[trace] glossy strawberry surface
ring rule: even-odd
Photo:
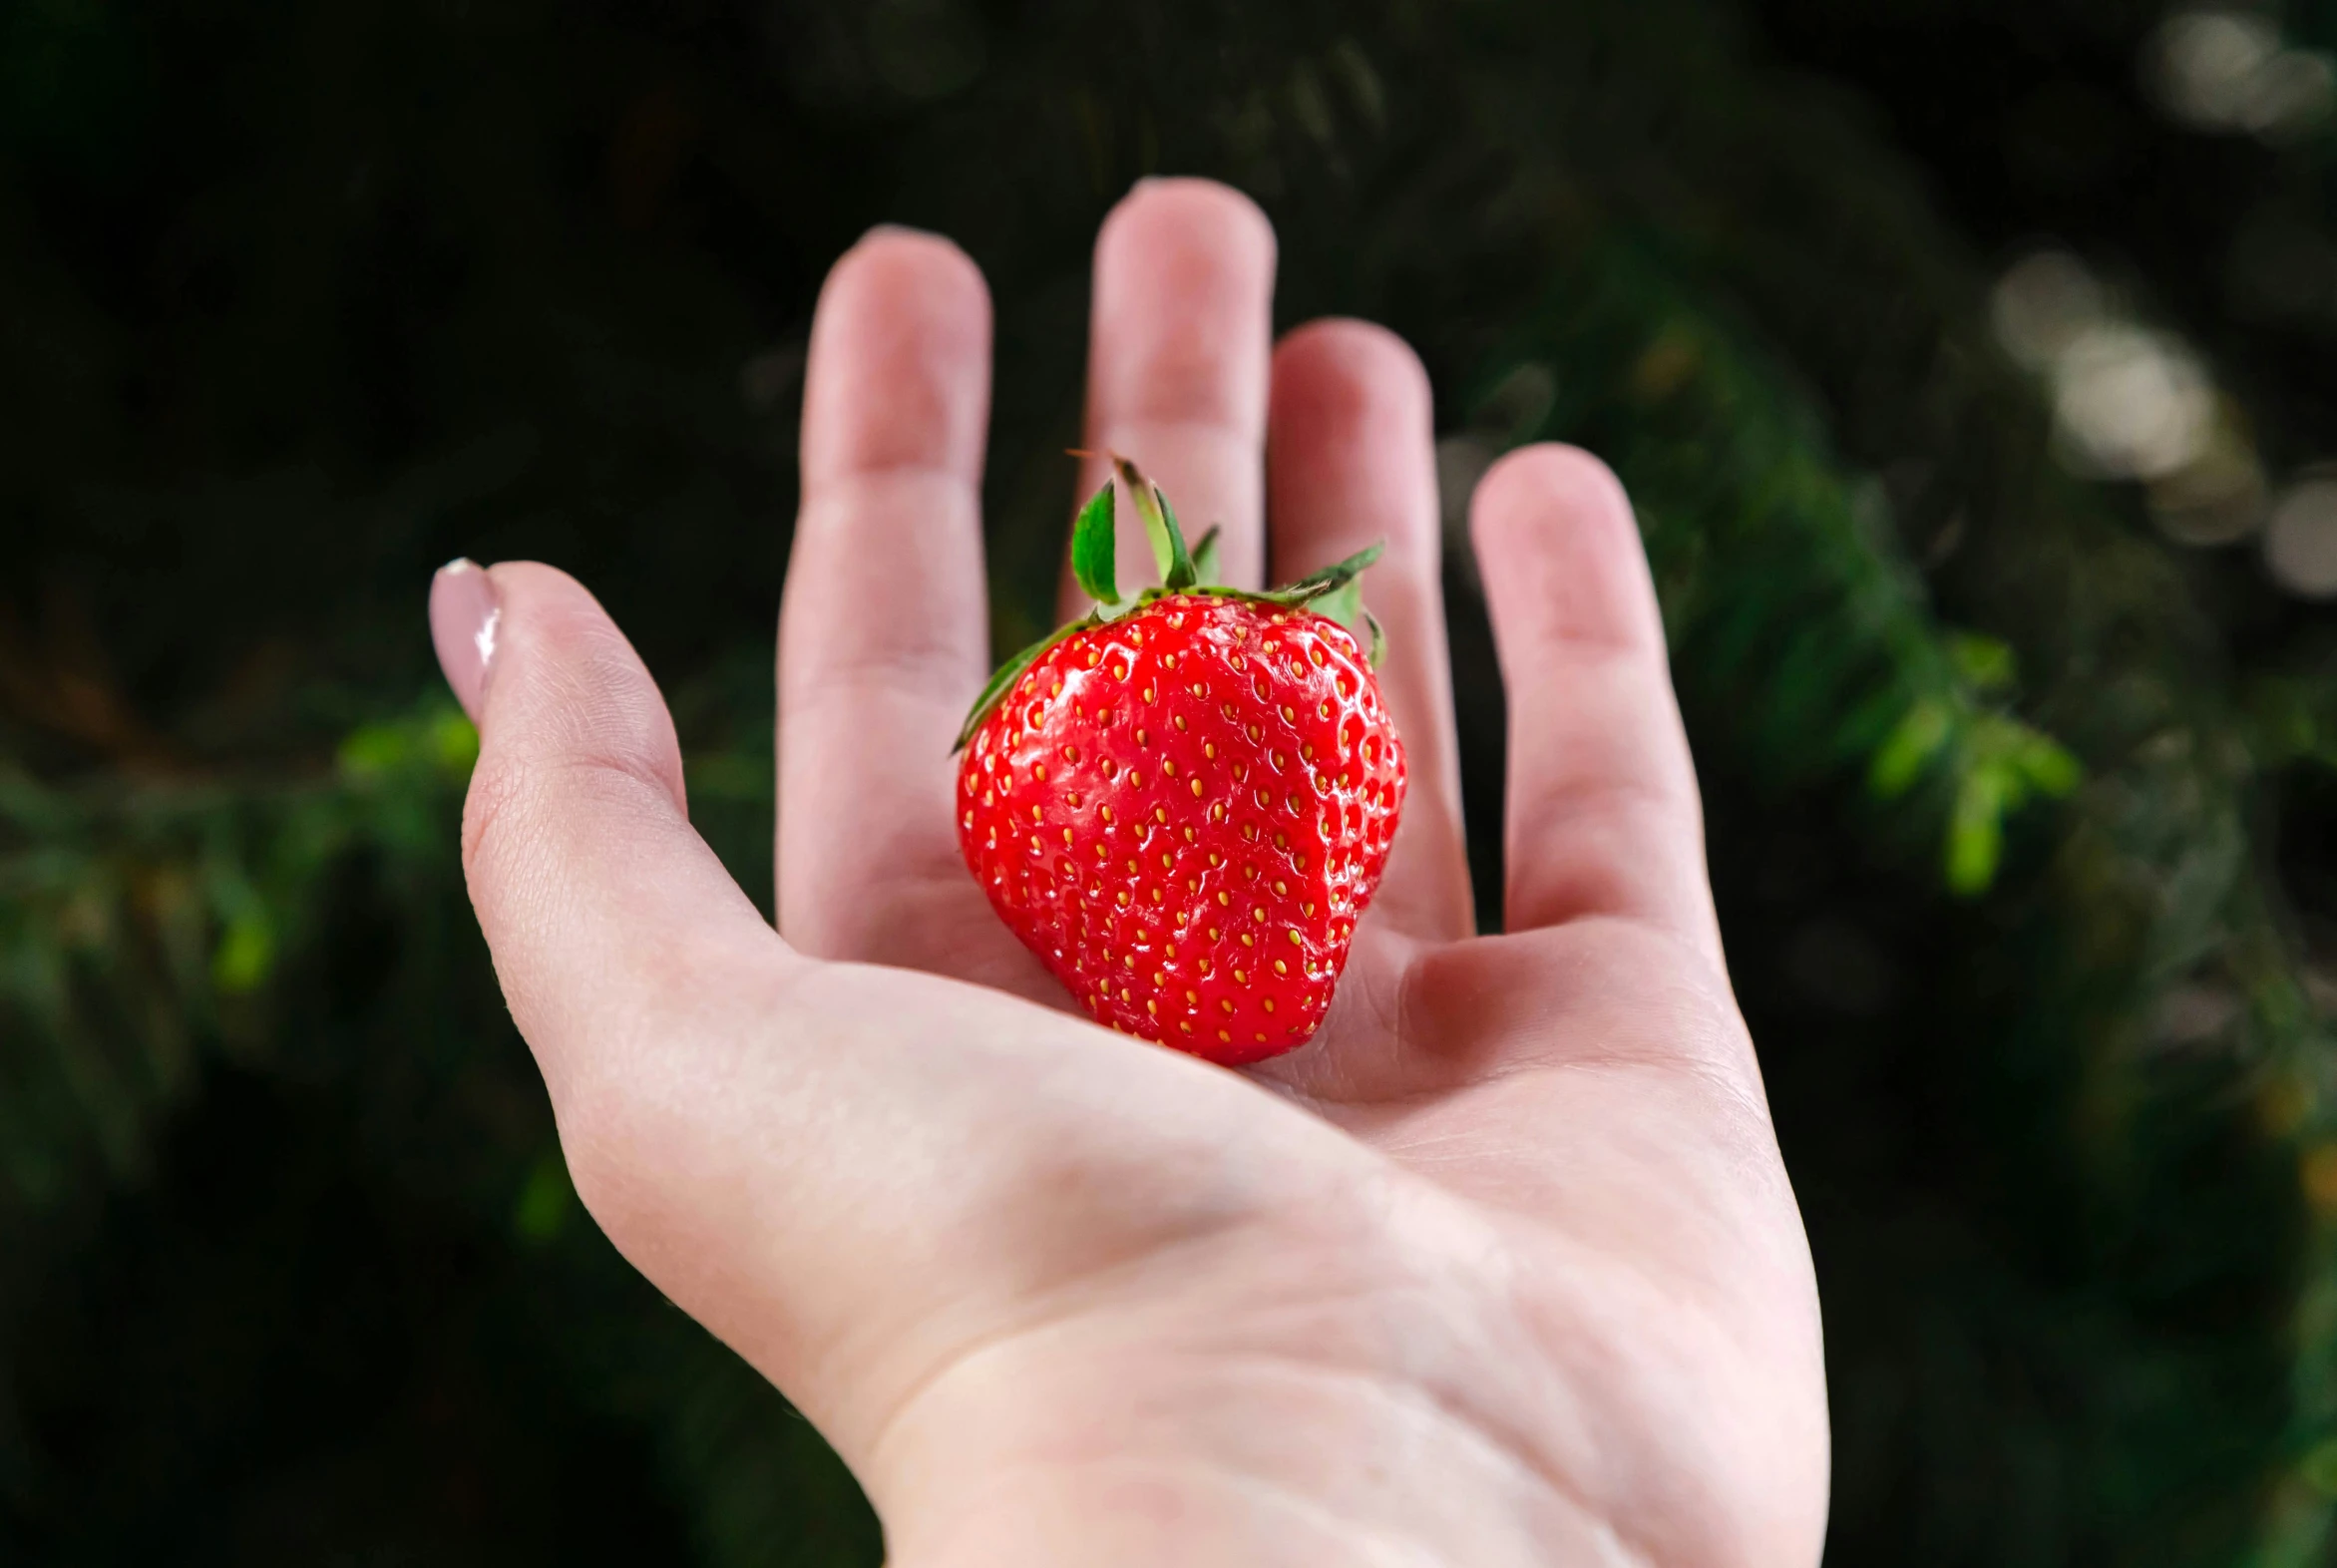
[[[975,730],[960,760],[959,821],[965,857],[1002,919],[1097,1019],[1124,1031],[1232,1065],[1259,1060],[1301,1045],[1320,1024],[1394,836],[1405,788],[1404,755],[1363,648],[1343,624],[1315,613],[1231,597],[1173,594],[1053,644],[1022,673]]]

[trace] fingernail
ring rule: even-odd
[[[858,243],[865,244],[880,237],[895,236],[928,239],[944,237],[935,231],[891,221],[876,223],[866,231]]]
[[[440,569],[433,579],[429,602],[429,616],[434,646],[443,672],[459,702],[476,725],[480,718],[486,682],[496,653],[501,614],[499,593],[488,573],[471,560],[459,558]]]

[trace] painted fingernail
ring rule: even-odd
[[[457,559],[439,570],[433,581],[429,602],[429,617],[435,649],[444,675],[461,705],[476,724],[480,719],[485,688],[496,651],[502,611],[497,588],[487,572],[468,559]]]

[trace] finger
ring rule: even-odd
[[[1473,500],[1471,522],[1509,704],[1506,908],[1509,930],[1550,926],[1588,916],[1620,916],[1650,921],[1719,955],[1720,941],[1705,867],[1701,808],[1694,769],[1671,683],[1661,615],[1630,503],[1610,470],[1578,449],[1544,445],[1513,452],[1484,477]]]
[[[1095,251],[1086,430],[1080,496],[1091,495],[1107,477],[1104,454],[1117,453],[1136,462],[1164,490],[1193,543],[1212,526],[1220,527],[1226,581],[1237,586],[1260,587],[1263,567],[1263,465],[1276,247],[1271,225],[1253,201],[1228,188],[1205,180],[1146,181],[1120,202],[1102,224]],[[1124,593],[1160,582],[1134,508],[1121,505],[1117,557]],[[1065,568],[1060,595],[1066,618],[1084,611],[1088,602]]]
[[[727,974],[796,963],[687,821],[679,752],[665,704],[630,646],[587,592],[561,572],[529,563],[470,573],[462,596],[438,586],[432,615],[440,646],[477,647],[480,664],[448,672],[480,718],[481,751],[466,803],[462,848],[469,887],[515,1021],[538,1056],[557,1101],[578,1081],[634,1048],[647,1021],[683,1015]],[[465,609],[479,621],[474,631],[437,625]]]
[[[867,237],[833,268],[816,311],[807,368],[801,455],[802,497],[784,595],[779,649],[779,927],[796,949],[815,957],[897,963],[930,960],[923,943],[965,923],[906,915],[907,907],[959,898],[974,887],[961,862],[952,820],[952,742],[988,663],[978,502],[989,389],[990,305],[977,268],[946,239],[889,229]]]
[[[1402,818],[1373,910],[1399,930],[1433,940],[1468,936],[1473,920],[1461,816],[1456,742],[1440,579],[1439,505],[1435,479],[1431,395],[1425,371],[1407,345],[1383,328],[1357,321],[1323,321],[1286,337],[1274,356],[1268,453],[1273,579],[1288,583],[1383,540],[1387,552],[1363,580],[1365,602],[1386,629],[1387,653],[1377,677],[1405,747],[1408,787]]]

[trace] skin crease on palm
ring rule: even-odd
[[[943,238],[879,229],[839,260],[820,299],[807,374],[802,497],[779,633],[779,930],[769,927],[688,825],[671,720],[632,648],[582,587],[542,565],[442,574],[432,604],[441,656],[484,738],[463,827],[469,885],[515,1018],[543,1067],[579,1193],[626,1257],[800,1405],[869,1488],[896,1567],[1657,1564],[1680,1568],[1808,1568],[1823,1540],[1829,1458],[1818,1310],[1805,1242],[1727,974],[1704,868],[1700,803],[1629,502],[1595,459],[1555,446],[1512,453],[1480,485],[1471,518],[1511,711],[1505,936],[1473,935],[1441,610],[1429,388],[1409,349],[1375,326],[1320,321],[1272,342],[1273,231],[1245,197],[1201,181],[1144,184],[1109,216],[1097,242],[1086,447],[1135,457],[1197,526],[1223,525],[1231,582],[1286,581],[1384,537],[1365,594],[1390,638],[1380,680],[1410,752],[1412,789],[1388,869],[1324,1029],[1298,1053],[1237,1074],[1090,1023],[993,917],[954,841],[950,741],[989,667],[978,505],[992,323],[978,270]],[[1130,520],[1118,559],[1149,561]]]

